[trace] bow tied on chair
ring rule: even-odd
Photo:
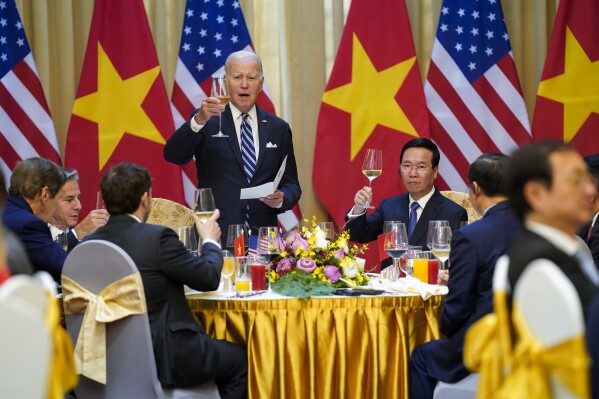
[[[62,285],[65,314],[79,314],[84,313],[82,324],[75,348],[75,365],[79,374],[83,375],[102,384],[106,384],[106,324],[134,314],[142,314],[147,312],[145,297],[140,273],[135,273],[114,282],[107,286],[97,295],[83,287],[65,275],[62,276]]]

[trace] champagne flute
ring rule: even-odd
[[[225,106],[229,103],[230,99],[230,95],[228,93],[226,86],[224,77],[217,77],[213,78],[212,91],[211,95],[219,100],[220,104]],[[219,132],[211,137],[228,137],[228,135],[223,134],[221,126],[222,126],[222,114],[219,114]]]
[[[232,225],[229,225],[228,229],[227,240],[227,247],[232,249],[234,256],[244,256],[245,252],[245,248],[247,248],[249,243],[248,233],[244,224],[236,224]]]
[[[105,204],[103,198],[102,191],[97,191],[97,200],[96,209],[105,209]]]
[[[372,180],[373,180],[382,174],[382,150],[374,149],[367,149],[365,158],[363,162],[362,173],[368,178],[369,182],[369,187],[371,187]],[[370,206],[370,201],[364,207],[371,209],[375,207]]]
[[[433,235],[435,227],[441,226],[445,226],[449,227],[449,222],[446,220],[430,220],[429,223],[427,234],[427,246],[431,251],[432,249]]]
[[[445,271],[445,263],[449,258],[451,246],[451,242],[452,234],[451,228],[447,226],[439,226],[434,228],[433,233],[432,247],[432,251],[433,255],[439,259],[441,263],[441,269]]]
[[[195,195],[196,203],[194,209],[194,214],[199,217],[203,224],[214,214],[215,210],[215,204],[214,199],[211,188],[203,188],[195,190]]]
[[[222,250],[223,258],[223,266],[220,274],[224,277],[224,291],[229,292],[233,290],[232,284],[231,277],[234,273],[235,259],[230,251],[226,250]]]
[[[394,265],[399,265],[398,259],[409,249],[409,245],[407,232],[405,224],[402,222],[392,221],[387,223],[387,227],[389,230],[385,235],[384,246],[386,253],[393,258]],[[408,273],[400,267],[400,270],[408,277]]]

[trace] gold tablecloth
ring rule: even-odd
[[[438,337],[438,317],[444,297],[436,296],[425,301],[416,296],[349,297],[313,298],[306,301],[298,299],[254,300],[213,300],[190,294],[188,301],[193,314],[210,336],[247,345],[249,367],[248,386],[250,398],[408,398],[408,377],[411,351],[418,345]]]

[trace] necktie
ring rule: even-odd
[[[408,224],[408,235],[410,238],[416,226],[417,222],[417,209],[421,207],[420,206],[417,202],[413,202],[410,206],[411,211],[410,212]]]
[[[244,173],[249,184],[250,183],[254,174],[256,166],[256,158],[255,149],[251,125],[248,120],[249,114],[242,114],[242,121],[240,129],[242,161],[243,165]],[[249,202],[246,207],[246,210],[244,222],[246,228],[248,232],[251,232],[249,217]]]

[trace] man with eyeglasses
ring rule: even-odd
[[[366,186],[359,190],[354,197],[354,205],[347,215],[346,229],[350,231],[352,241],[363,243],[375,240],[383,233],[384,221],[399,221],[405,223],[408,231],[409,244],[426,248],[426,243],[429,220],[447,220],[454,231],[461,221],[468,221],[467,211],[459,205],[443,196],[434,186],[434,182],[438,175],[438,166],[440,158],[440,153],[437,146],[430,140],[425,138],[416,138],[405,144],[401,150],[399,171],[402,181],[407,193],[394,196],[383,200],[375,211],[370,215],[366,217],[366,207],[372,198],[372,191],[370,187]]]

